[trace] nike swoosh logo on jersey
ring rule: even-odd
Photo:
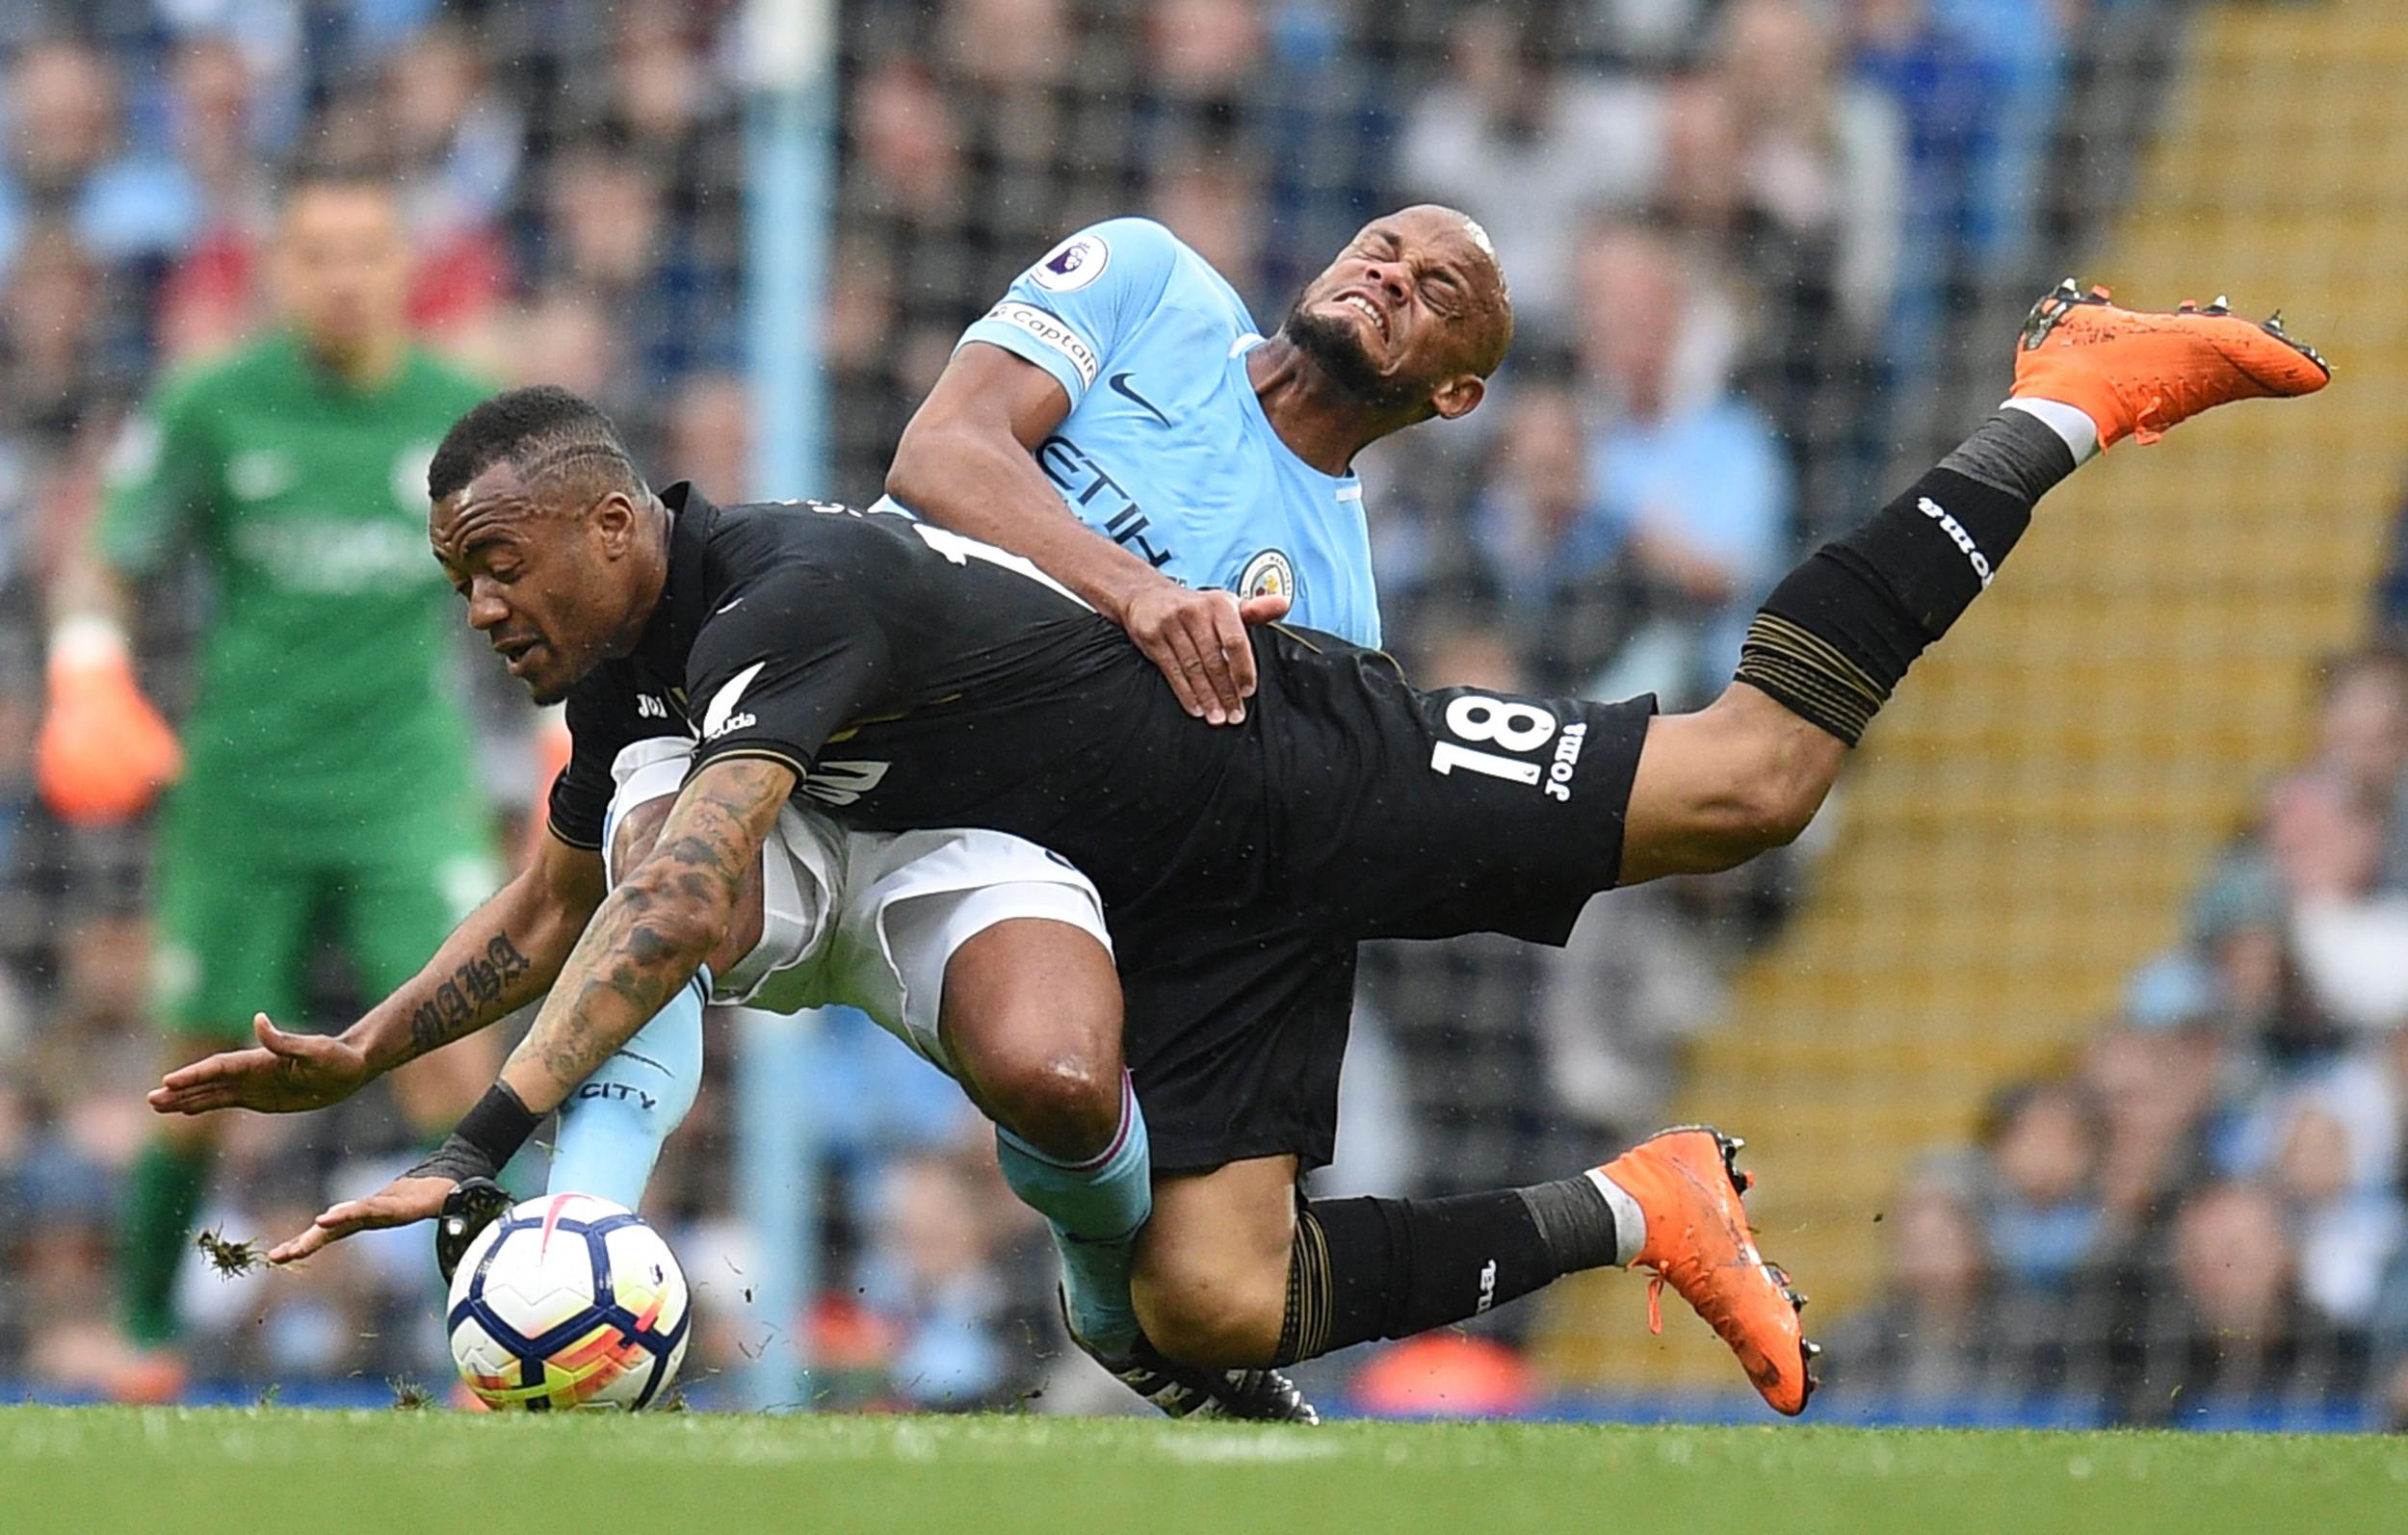
[[[715,610],[713,615],[715,616],[728,612],[740,605],[744,599],[741,596]]]
[[[1173,426],[1170,419],[1157,406],[1135,390],[1128,381],[1134,376],[1128,370],[1110,376],[1108,380],[1110,387],[1146,411],[1166,428]]]

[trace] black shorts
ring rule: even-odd
[[[1405,686],[1387,658],[1348,648],[1321,655],[1310,633],[1283,632],[1273,645],[1257,644],[1269,818],[1246,879],[1214,882],[1209,898],[1175,881],[1111,917],[1122,966],[1128,1059],[1143,1106],[1158,1171],[1200,1171],[1248,1158],[1294,1153],[1308,1167],[1325,1164],[1334,1153],[1338,1082],[1352,1003],[1355,944],[1373,937],[1438,938],[1487,930],[1560,946],[1588,898],[1616,881],[1629,799],[1654,699],[1609,704],[1453,689],[1423,693]]]

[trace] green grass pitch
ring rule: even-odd
[[[0,1408],[0,1527],[15,1535],[99,1532],[429,1531],[451,1535],[544,1530],[678,1532],[933,1530],[978,1535],[1185,1532],[1633,1531],[1652,1535],[1979,1532],[2366,1532],[2408,1529],[2408,1444],[2388,1439],[1557,1425],[1343,1423],[1316,1430],[1029,1418],[475,1417],[446,1413],[85,1409]]]

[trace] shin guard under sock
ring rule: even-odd
[[[1355,1199],[1307,1202],[1299,1209],[1282,1330],[1273,1364],[1290,1364],[1374,1339],[1403,1337],[1471,1318],[1575,1271],[1616,1262],[1618,1241],[1611,1210],[1596,1185],[1585,1175],[1546,1184],[1426,1200]]]
[[[1916,658],[1950,628],[1986,586],[2028,525],[2034,500],[2075,468],[2075,454],[2054,429],[2027,411],[2002,409],[1931,471],[1867,522],[1819,550],[1775,586],[1748,631],[1736,679],[1758,688],[1808,721],[1853,746]]]
[[[997,1155],[1006,1182],[1022,1202],[1046,1217],[1063,1263],[1065,1303],[1078,1337],[1109,1357],[1124,1357],[1135,1344],[1139,1330],[1129,1288],[1134,1238],[1152,1212],[1150,1147],[1142,1113],[1124,1072],[1120,1128],[1102,1155],[1071,1162],[1048,1155],[1008,1130],[997,1127]]]
[[[704,1002],[710,983],[707,968],[690,982],[560,1106],[547,1184],[547,1193],[584,1193],[638,1210],[663,1144],[683,1120],[696,1099],[702,1069]]]

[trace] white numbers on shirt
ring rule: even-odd
[[[1547,772],[1540,763],[1522,755],[1535,752],[1557,735],[1558,722],[1553,713],[1529,703],[1466,693],[1452,700],[1443,715],[1446,728],[1457,741],[1434,743],[1429,764],[1433,771],[1451,776],[1457,768],[1519,784],[1538,786]],[[1494,745],[1497,751],[1476,750],[1460,742]],[[1550,785],[1550,793],[1560,798],[1570,797]]]

